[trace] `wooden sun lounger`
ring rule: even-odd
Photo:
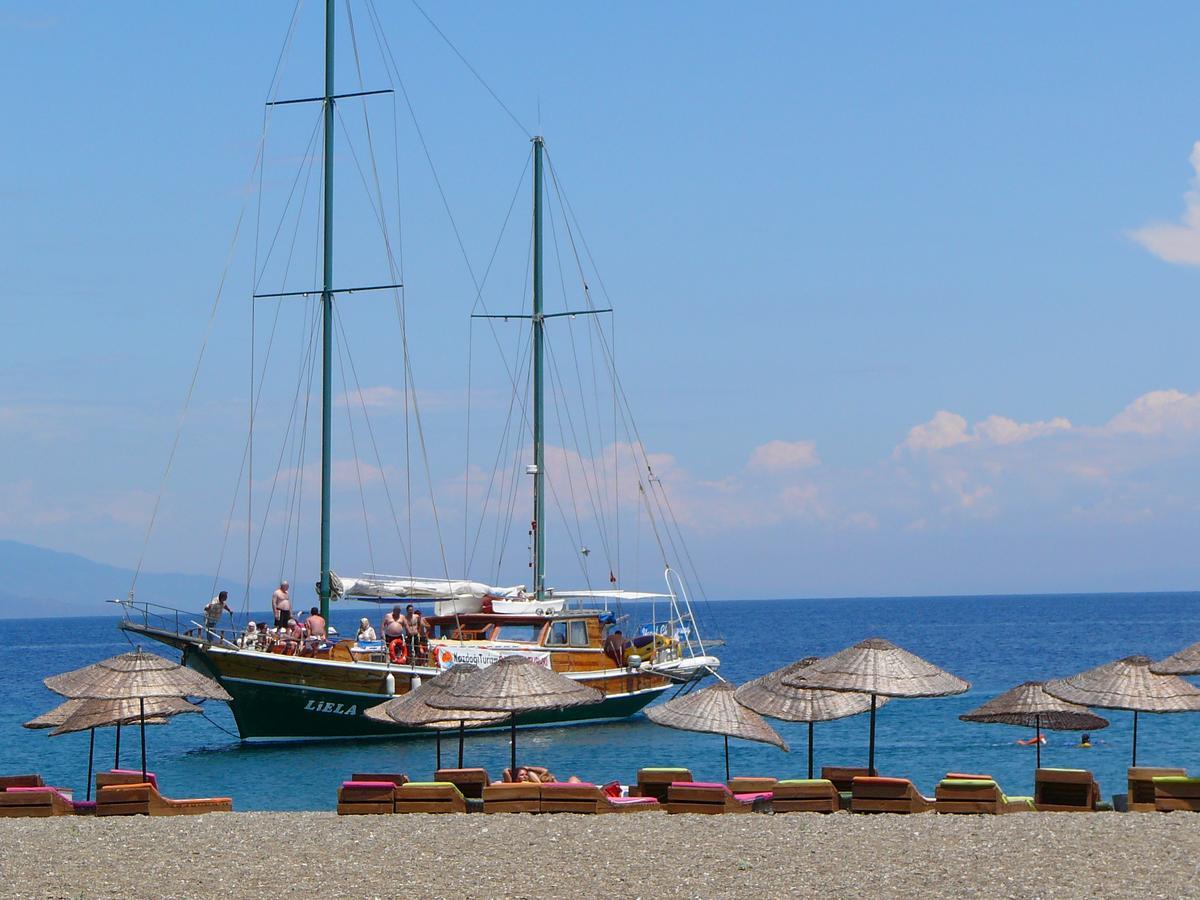
[[[944,814],[1001,814],[1034,810],[1033,799],[1028,797],[1007,797],[991,777],[978,776],[970,778],[949,776],[939,783],[935,792],[935,811]]]
[[[1089,770],[1040,768],[1035,771],[1035,792],[1034,801],[1036,809],[1040,811],[1095,812],[1100,802],[1100,787]]]
[[[352,779],[343,783],[338,790],[336,811],[338,815],[392,814],[395,810],[395,799],[397,791],[397,784],[390,780],[378,780],[355,775]]]
[[[396,789],[394,807],[395,813],[467,813],[467,800],[457,786],[449,782],[409,782]]]
[[[10,786],[0,793],[0,817],[45,817],[76,814],[76,809],[71,800],[56,788],[49,786]]]
[[[440,782],[447,782],[456,785],[465,798],[478,800],[482,798],[483,788],[492,782],[485,768],[444,768],[436,770],[433,781]]]
[[[935,801],[923,796],[909,779],[881,777],[859,776],[853,779],[851,787],[851,811],[858,813],[889,813],[912,814],[930,812],[935,808]]]
[[[484,813],[540,813],[541,783],[495,783],[484,787],[482,795]]]
[[[24,774],[22,775],[0,776],[0,792],[4,791],[11,787],[44,787],[45,785],[42,776],[35,774]]]
[[[771,792],[758,792],[735,794],[723,783],[676,782],[669,785],[667,802],[665,806],[667,812],[673,814],[697,813],[702,814],[746,813],[754,811],[756,805],[771,800]]]
[[[578,813],[587,814],[644,812],[657,811],[663,807],[652,797],[610,797],[597,785],[590,783],[573,783],[553,782],[540,784],[540,812],[545,813]]]
[[[132,784],[112,784],[101,787],[97,792],[96,816],[141,815],[155,816],[200,814],[220,812],[232,812],[232,800],[228,798],[206,798],[178,800],[163,797],[153,783],[145,782]]]
[[[637,774],[636,785],[632,785],[629,790],[629,796],[652,797],[662,804],[666,802],[669,787],[674,782],[693,782],[693,776],[689,769],[683,768],[659,767],[641,768]]]
[[[772,806],[775,813],[807,812],[830,813],[840,811],[840,795],[833,783],[825,779],[794,779],[778,781],[774,786]]]
[[[839,793],[851,791],[853,779],[857,777],[872,776],[878,775],[876,771],[865,767],[851,767],[827,766],[821,768],[821,779],[831,781]]]
[[[1156,799],[1154,779],[1158,777],[1187,777],[1187,770],[1180,768],[1130,767],[1127,772],[1128,784],[1128,812],[1154,812],[1156,808]]]
[[[1165,776],[1153,778],[1153,783],[1155,794],[1155,809],[1162,812],[1183,811],[1200,812],[1200,778],[1191,778],[1184,776]]]

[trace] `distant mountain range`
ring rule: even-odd
[[[14,541],[0,541],[0,618],[21,618],[118,615],[121,609],[105,601],[127,597],[133,576],[133,570],[98,563],[78,555],[51,550]],[[175,608],[200,610],[212,595],[213,576],[170,573],[152,573],[143,571],[138,580],[136,595],[138,599]],[[237,599],[244,590],[244,585],[222,581],[222,587]],[[258,595],[265,599],[271,591],[256,589]]]

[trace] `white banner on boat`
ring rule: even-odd
[[[487,648],[449,644],[430,643],[430,651],[439,669],[445,670],[458,663],[469,663],[484,669],[506,656],[519,656],[531,659],[546,669],[550,668],[550,652],[534,651],[517,648]]]

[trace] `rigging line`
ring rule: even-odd
[[[300,540],[301,534],[300,521],[303,513],[304,475],[304,460],[307,450],[308,426],[313,394],[313,384],[316,374],[316,341],[322,310],[320,303],[314,299],[312,303],[312,316],[310,324],[310,338],[312,349],[309,354],[310,361],[307,370],[307,380],[304,392],[304,413],[301,424],[301,439],[297,456],[295,522],[292,552],[293,571],[291,581],[297,584],[300,553]]]
[[[302,175],[307,171],[311,171],[313,162],[312,153],[322,120],[321,116],[317,116],[305,150],[298,165],[286,202],[280,214],[280,219],[267,250],[266,254],[263,258],[261,271],[256,269],[253,278],[253,292],[257,293],[266,275],[266,270],[288,217],[289,211]],[[260,193],[260,208],[261,206],[261,191]],[[256,256],[255,261],[256,266],[258,261]]]
[[[433,28],[442,39],[509,117],[528,139],[533,136],[517,117],[458,49],[450,40],[442,30],[415,0],[411,0],[413,5]]]
[[[576,548],[574,555],[579,563],[586,588],[590,590],[592,586],[583,555],[580,551],[584,547],[583,531],[569,463],[564,447],[563,457],[567,483],[576,524],[576,533],[572,535],[561,503],[558,498],[554,479],[548,478],[551,493],[564,525],[564,529],[571,536]],[[560,442],[566,445],[562,427],[562,417],[559,407],[559,398],[562,391],[562,381],[551,351],[548,355],[551,359],[551,378],[552,386],[551,395],[559,429]],[[549,350],[551,342],[547,341],[546,345]],[[563,403],[567,403],[564,396]]]
[[[308,413],[312,380],[315,366],[309,365],[307,369],[307,381],[304,389],[305,405],[301,426],[292,432],[292,446],[295,452],[289,459],[293,461],[293,474],[289,481],[287,499],[285,506],[285,527],[281,545],[279,575],[281,580],[286,569],[293,533],[298,534],[303,484],[303,464],[306,446]],[[308,348],[313,342],[320,310],[319,301],[313,301],[307,318],[308,324],[307,330],[302,330],[301,359],[312,359]],[[301,379],[306,374],[302,368]],[[298,556],[298,543],[295,556]]]
[[[254,381],[254,321],[253,310],[256,305],[252,299],[251,372],[249,426],[233,497],[219,556],[214,583],[220,576],[226,551],[232,517],[241,488],[243,478],[249,472],[247,502],[247,560],[249,561],[252,546],[250,542],[253,531],[252,507],[253,473],[253,445],[254,425],[268,369],[282,306],[277,302],[262,368],[256,387]],[[300,217],[307,195],[315,158],[310,161],[301,196],[301,201],[284,270],[284,280],[290,271],[300,224]],[[248,611],[250,587],[248,571],[243,602],[243,613]]]
[[[602,479],[597,469],[596,454],[592,439],[590,418],[588,412],[586,397],[582,383],[581,370],[571,317],[567,317],[567,326],[577,383],[579,388],[584,432],[586,437],[592,477],[588,478],[586,467],[581,454],[580,463],[593,513],[595,517],[610,568],[613,561],[608,531],[608,523],[603,501],[607,496],[607,478]],[[559,252],[559,246],[552,204],[547,204],[551,227],[551,232],[563,295],[565,309],[567,292]],[[566,403],[573,441],[580,447],[570,406]],[[598,504],[595,494],[602,498]],[[597,418],[599,418],[599,408],[597,403]]]
[[[579,465],[587,491],[587,495],[593,516],[597,521],[600,536],[607,560],[611,565],[612,557],[605,529],[587,473],[584,461],[580,458]],[[566,408],[566,417],[573,441],[578,451],[579,444],[573,418],[566,400],[561,377],[551,341],[546,340],[545,344],[551,370],[558,386],[559,393],[563,394],[563,401]],[[559,415],[558,397],[554,394],[555,412]],[[562,436],[561,413],[559,417],[560,435],[565,444],[565,436]],[[569,478],[570,472],[570,464],[566,463]],[[572,481],[572,496],[574,501],[574,490]]]
[[[350,405],[347,401],[346,407],[348,430],[359,493],[371,571],[379,571],[376,567],[365,495]],[[335,335],[338,339],[338,362],[344,394],[349,390],[348,381],[345,374],[344,357],[349,351],[344,345],[344,330],[338,314],[335,309]]]
[[[413,564],[409,546],[405,544],[392,496],[373,428],[352,354],[349,350],[349,341],[339,314],[335,314],[336,322],[348,351],[345,357],[349,360],[351,374],[354,380],[355,388],[374,454],[386,497],[408,571],[413,571]]]

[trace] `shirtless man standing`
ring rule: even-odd
[[[291,606],[289,592],[289,585],[287,581],[283,581],[277,590],[273,593],[271,601],[272,608],[275,618],[275,628],[286,627],[291,616]]]

